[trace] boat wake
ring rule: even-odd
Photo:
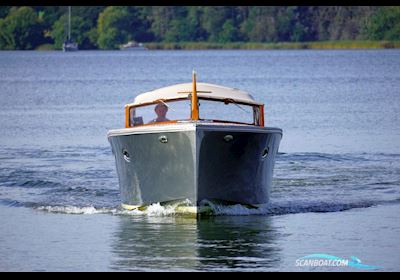
[[[140,216],[171,216],[176,215],[176,207],[172,206],[163,206],[159,203],[155,203],[147,207],[143,210],[127,210],[120,207],[111,208],[103,207],[85,206],[81,207],[77,206],[41,206],[35,207],[36,210],[41,211],[52,213],[73,214],[82,214],[86,215],[99,214],[125,215]]]
[[[250,208],[245,205],[236,204],[234,205],[224,205],[207,201],[207,205],[209,208],[205,216],[237,216],[260,215],[279,215],[303,213],[324,213],[344,211],[359,208],[366,208],[381,204],[400,203],[399,199],[391,201],[383,201],[379,203],[370,201],[360,202],[337,203],[319,202],[312,202],[294,201],[282,203],[272,203],[267,206],[258,208]],[[38,206],[33,208],[37,210],[52,213],[89,215],[96,214],[105,214],[129,216],[154,216],[158,217],[169,216],[183,216],[194,213],[183,213],[180,205],[162,205],[159,203],[155,203],[142,210],[127,210],[120,207],[110,208],[105,207],[83,206]]]

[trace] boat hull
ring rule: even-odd
[[[174,203],[178,201],[183,201],[189,206],[193,207],[194,212],[198,211],[205,201],[217,201],[225,203],[240,204],[256,206],[268,203],[275,160],[282,134],[282,130],[275,128],[268,128],[228,125],[209,125],[194,123],[172,125],[161,125],[152,127],[132,128],[110,131],[108,136],[116,162],[116,168],[118,175],[122,204],[128,208],[141,207],[155,203]]]
[[[148,50],[147,48],[143,47],[121,47],[120,50],[125,51],[141,51]]]
[[[78,47],[77,43],[64,43],[63,46],[63,52],[71,52],[78,51]]]

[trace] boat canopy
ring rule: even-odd
[[[197,94],[198,98],[203,98],[225,100],[227,99],[232,100],[235,102],[243,103],[255,105],[262,105],[262,103],[256,102],[252,96],[248,93],[244,91],[240,90],[236,88],[231,88],[223,86],[213,84],[205,83],[197,83]],[[151,91],[143,93],[139,95],[135,98],[133,103],[125,105],[128,106],[137,106],[142,104],[146,104],[154,102],[158,100],[162,100],[164,101],[178,99],[187,97],[191,92],[193,87],[193,83],[183,83],[165,87]]]

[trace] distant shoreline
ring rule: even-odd
[[[288,42],[268,43],[246,42],[217,43],[201,42],[197,42],[159,43],[143,43],[149,49],[169,50],[173,50],[220,49],[232,49],[255,50],[291,49],[379,49],[400,48],[400,41],[317,41],[313,42]]]
[[[302,42],[282,42],[272,43],[250,42],[238,42],[222,43],[200,42],[157,42],[143,43],[144,46],[150,50],[278,50],[315,49],[323,50],[336,49],[395,49],[400,48],[400,41],[378,41],[356,40],[351,40],[347,41],[324,41]],[[42,51],[56,50],[53,45],[49,44],[38,46],[35,50]],[[101,50],[99,49],[90,49],[93,50]]]

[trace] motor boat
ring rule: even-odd
[[[147,49],[142,43],[138,43],[134,41],[129,41],[129,42],[120,46],[120,50],[147,50]]]
[[[237,89],[214,84],[196,82],[196,74],[193,70],[192,82],[173,85],[140,94],[129,104],[125,105],[125,128],[110,130],[107,135],[115,158],[122,203],[122,208],[130,210],[138,209],[142,210],[155,203],[176,205],[178,212],[200,215],[211,211],[210,203],[218,203],[224,205],[240,204],[249,207],[263,207],[269,202],[275,161],[282,135],[282,128],[265,127],[264,104],[256,101],[248,92]]]

